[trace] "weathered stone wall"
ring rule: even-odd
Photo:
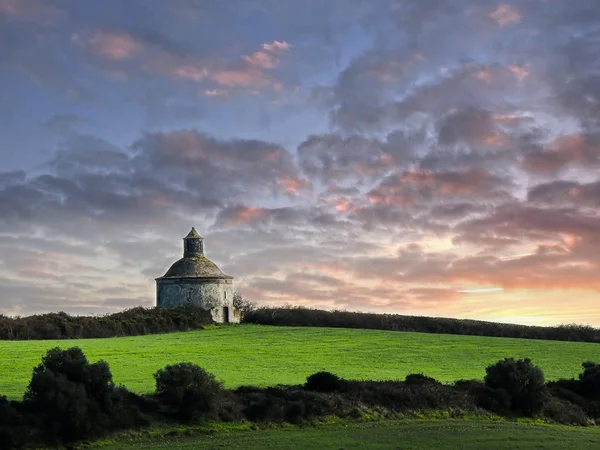
[[[236,314],[233,306],[233,285],[232,280],[224,279],[183,279],[171,279],[157,280],[157,306],[162,307],[174,307],[188,303],[193,303],[205,309],[210,310],[215,322],[239,322],[239,314]],[[225,320],[225,308],[227,308],[228,318],[230,320]]]

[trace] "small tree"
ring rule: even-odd
[[[343,391],[346,387],[346,381],[334,374],[326,371],[321,371],[308,376],[304,386],[305,389],[321,392]]]
[[[213,374],[192,363],[184,362],[164,367],[154,374],[156,382],[156,394],[169,409],[183,419],[190,420],[197,415],[210,415],[216,412],[223,393],[222,383],[218,382]]]
[[[42,359],[42,363],[34,368],[32,378],[24,396],[24,404],[32,410],[42,416],[49,436],[55,436],[60,442],[69,443],[94,435],[105,429],[111,421],[110,416],[112,411],[114,386],[108,364],[102,360],[91,365],[81,350],[76,347],[63,350],[57,347],[48,351]]]
[[[233,295],[233,306],[240,312],[242,317],[247,313],[252,311],[256,309],[257,305],[253,302],[244,299],[239,291],[235,291]]]
[[[600,398],[600,364],[589,361],[586,362],[582,363],[583,373],[579,374],[579,379],[580,389],[582,394],[591,398],[596,399]]]
[[[506,358],[486,368],[485,384],[492,389],[501,389],[507,392],[510,398],[510,409],[514,412],[532,416],[539,412],[543,406],[546,395],[546,390],[544,376],[542,370],[538,367],[533,365],[529,358],[516,360],[512,358]]]
[[[417,373],[415,374],[410,374],[405,377],[405,383],[409,385],[414,385],[435,384],[442,384],[431,377],[426,376],[422,373]]]

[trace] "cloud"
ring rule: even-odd
[[[297,152],[300,166],[305,174],[312,178],[326,182],[339,182],[352,181],[360,183],[364,180],[380,173],[385,167],[386,161],[379,142],[358,135],[343,137],[333,134],[310,136],[298,146]]]
[[[87,120],[75,114],[54,114],[40,125],[45,129],[61,133],[67,133],[72,131],[80,125],[85,124]]]
[[[459,172],[438,172],[418,170],[388,176],[375,188],[366,194],[369,202],[376,204],[392,205],[408,207],[421,207],[430,202],[438,200],[447,201],[451,199],[469,199],[476,201],[483,198],[494,199],[509,197],[504,188],[508,187],[508,183],[486,171],[480,170],[466,170]]]
[[[597,297],[598,239],[598,123],[600,99],[597,50],[597,2],[482,1],[465,5],[452,0],[408,2],[347,0],[296,4],[274,1],[153,4],[114,2],[108,7],[73,8],[70,2],[0,1],[0,45],[7,84],[1,98],[7,112],[0,119],[9,168],[31,168],[0,172],[0,264],[8,293],[0,308],[11,313],[65,308],[71,311],[110,311],[130,304],[151,304],[154,294],[153,280],[181,255],[181,239],[193,224],[203,231],[209,256],[235,278],[246,297],[274,305],[289,302],[322,307],[490,318],[515,317],[522,303],[547,312],[550,302],[563,317],[600,318],[583,310]],[[576,294],[583,302],[564,316],[559,297]],[[475,290],[491,286],[505,289],[499,294],[470,293],[468,303],[458,290]]]
[[[278,64],[280,55],[290,50],[291,46],[285,41],[273,41],[262,44],[261,50],[258,50],[251,54],[242,57],[243,60],[251,66],[260,69],[274,69]]]
[[[559,180],[534,186],[528,190],[528,201],[534,204],[557,206],[573,206],[596,207],[600,206],[600,181],[589,183],[581,183],[563,180]]]
[[[576,135],[567,135],[559,137],[552,142],[543,150],[527,154],[522,164],[524,169],[533,173],[555,173],[570,166],[588,167],[593,166],[598,166],[600,163],[600,137],[596,134],[578,134]]]
[[[176,65],[171,71],[172,76],[196,82],[204,82],[211,79],[219,88],[208,88],[204,92],[225,92],[229,93],[231,89],[263,88],[268,87],[278,90],[282,88],[282,83],[274,78],[268,73],[278,66],[282,56],[292,48],[286,41],[274,41],[263,44],[260,49],[248,55],[242,55],[239,62],[233,64],[210,67],[201,63]]]
[[[0,0],[0,13],[5,15],[8,17],[17,19],[42,23],[59,18],[64,15],[64,11],[53,5],[49,5],[43,2],[32,0]]]
[[[75,33],[72,38],[73,42],[83,46],[89,51],[110,60],[117,61],[129,59],[135,54],[141,51],[143,48],[142,44],[133,37],[124,32],[118,32],[98,31],[89,36],[84,38]]]
[[[499,5],[494,11],[490,13],[490,17],[500,26],[505,26],[510,25],[516,23],[520,21],[522,17],[518,11],[514,6],[509,4],[504,3]]]

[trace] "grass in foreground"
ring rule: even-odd
[[[435,420],[433,421],[389,421],[308,428],[277,429],[258,431],[203,435],[186,438],[177,437],[163,438],[157,441],[118,442],[112,443],[104,442],[91,446],[107,450],[120,449],[140,449],[157,450],[243,448],[247,450],[268,448],[287,449],[388,449],[392,448],[401,449],[492,449],[496,450],[531,449],[600,449],[600,429],[596,427],[580,428],[554,425],[466,420]]]
[[[0,393],[14,399],[20,399],[31,377],[33,367],[40,363],[42,356],[52,347],[80,347],[91,362],[103,359],[109,363],[115,381],[138,393],[154,392],[153,373],[169,364],[188,361],[199,365],[212,373],[228,387],[250,385],[301,384],[309,374],[326,369],[348,379],[403,379],[407,374],[420,372],[444,382],[473,378],[483,379],[485,367],[505,357],[530,358],[543,369],[546,379],[571,378],[581,372],[581,362],[588,360],[600,361],[600,344],[567,342],[352,329],[266,326],[252,325],[232,325],[197,331],[132,337],[101,339],[46,341],[0,341]]]

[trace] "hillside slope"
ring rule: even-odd
[[[372,330],[244,325],[232,325],[205,330],[157,335],[102,339],[46,341],[0,341],[0,393],[14,399],[21,397],[30,379],[33,367],[38,364],[47,349],[57,346],[63,347],[80,346],[91,362],[102,358],[109,363],[116,383],[125,385],[134,392],[143,393],[154,391],[153,373],[168,364],[185,361],[196,363],[213,373],[229,387],[250,384],[263,386],[278,384],[296,384],[304,382],[306,376],[320,370],[329,370],[349,379],[402,379],[409,373],[422,372],[444,382],[470,378],[482,378],[488,365],[504,357],[529,357],[542,368],[548,380],[576,376],[581,370],[581,362],[588,360],[600,361],[600,349],[599,344],[400,332]]]

